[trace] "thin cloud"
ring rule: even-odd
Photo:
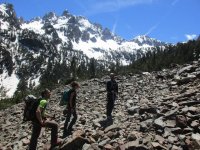
[[[107,1],[101,0],[103,1],[93,1],[93,3],[90,3],[92,4],[88,6],[88,11],[85,13],[88,15],[92,15],[101,13],[114,12],[121,10],[119,9],[124,9],[124,8],[140,4],[148,4],[153,2],[153,0],[111,0]]]
[[[174,0],[171,5],[174,6],[180,1],[178,0]]]
[[[116,29],[117,25],[117,21],[116,21],[113,26],[112,31],[113,34],[115,34]]]
[[[145,35],[149,35],[151,33],[158,27],[159,23],[157,23],[157,24],[151,27],[145,34]]]
[[[159,24],[160,24],[164,21],[162,20],[167,20],[166,19],[171,13],[171,11],[172,7],[176,5],[179,1],[180,0],[175,0],[170,4],[172,5],[171,9],[167,10],[169,11],[167,12],[166,13],[161,19],[159,22],[160,23],[158,23],[150,28],[146,34],[144,35],[149,35],[151,33],[157,28],[158,28]]]
[[[198,36],[194,34],[187,34],[184,36],[188,39],[186,40],[192,40],[196,38]]]

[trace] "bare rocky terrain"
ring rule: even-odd
[[[152,150],[156,149],[167,150],[191,150],[200,149],[200,88],[200,61],[195,61],[190,64],[186,64],[181,66],[175,65],[171,68],[156,72],[144,72],[140,74],[130,74],[126,76],[117,75],[117,81],[119,85],[119,93],[113,114],[113,121],[105,121],[106,117],[105,113],[106,97],[105,83],[109,80],[108,76],[98,79],[92,79],[80,83],[81,87],[78,92],[78,106],[77,104],[78,119],[74,128],[73,134],[64,139],[64,144],[54,149],[69,150],[98,150],[102,149],[111,150]],[[23,102],[7,109],[0,111],[0,149],[5,150],[22,150],[27,148],[31,134],[31,122],[22,123]],[[62,136],[64,120],[63,112],[63,108],[58,105],[61,94],[65,87],[59,87],[52,91],[52,94],[47,111],[51,114],[55,114],[55,119],[59,124],[59,136]],[[50,130],[44,128],[38,141],[38,149],[45,149],[45,144],[50,141]]]

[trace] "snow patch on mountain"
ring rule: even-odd
[[[6,11],[7,11],[6,4],[2,4],[1,6],[0,4],[0,16],[8,17],[9,16]],[[4,20],[4,19],[0,17],[0,29],[5,30],[7,30],[9,27],[9,23],[5,21]]]
[[[9,16],[6,11],[7,11],[6,4],[2,4],[1,6],[0,4],[0,14],[1,12],[3,16],[8,17]]]
[[[28,29],[33,31],[38,34],[44,34],[45,33],[44,30],[42,30],[43,25],[42,20],[34,20],[32,21],[27,23],[23,23],[21,26],[22,29]]]
[[[9,77],[7,72],[3,72],[0,76],[0,82],[1,80],[0,85],[0,87],[4,87],[6,92],[6,96],[8,97],[12,97],[17,88],[17,86],[19,82],[19,80],[16,74],[13,74],[10,76]],[[2,98],[1,95],[0,93],[0,98]],[[4,96],[3,98],[5,98]]]

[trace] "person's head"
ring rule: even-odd
[[[113,80],[115,79],[115,74],[114,73],[110,73],[110,77],[112,81]]]
[[[41,92],[41,94],[42,98],[46,98],[46,99],[50,98],[51,93],[49,89],[45,89],[45,90]]]
[[[81,87],[80,86],[76,81],[72,81],[74,82],[71,82],[71,86],[73,89],[77,89]]]

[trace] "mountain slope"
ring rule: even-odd
[[[30,21],[25,22],[22,18],[17,18],[13,6],[10,4],[0,4],[0,55],[0,81],[1,79],[0,88],[1,88],[0,97],[3,98],[7,96],[11,97],[16,90],[23,92],[31,89],[41,84],[52,83],[58,83],[70,77],[79,75],[82,76],[90,76],[92,71],[93,76],[104,72],[109,69],[111,65],[119,63],[121,65],[125,65],[145,55],[146,52],[154,50],[155,46],[159,46],[164,50],[165,43],[159,41],[145,36],[141,36],[137,37],[131,41],[127,41],[113,34],[107,28],[103,29],[101,25],[92,23],[82,16],[74,16],[65,10],[61,16],[57,16],[56,14],[51,12],[47,14],[42,18],[38,17]]]
[[[106,98],[105,82],[109,80],[109,75],[99,79],[92,79],[80,83],[81,87],[77,95],[77,105],[78,119],[74,127],[73,135],[68,136],[65,140],[65,143],[61,149],[81,149],[85,150],[92,149],[140,149],[144,150],[161,149],[199,149],[199,120],[200,80],[200,61],[191,63],[158,72],[138,74],[126,76],[117,75],[117,81],[119,84],[119,93],[113,113],[113,122],[105,122]],[[31,132],[30,133],[31,123],[21,123],[23,115],[22,114],[23,102],[0,112],[0,122],[2,134],[0,136],[0,149],[26,149],[29,143]],[[58,106],[60,95],[64,88],[63,86],[53,89],[47,110],[48,114],[55,114],[55,119],[59,125],[59,136],[62,136],[63,131],[64,117],[62,114],[63,107]],[[38,148],[43,150],[45,144],[50,141],[51,130],[42,130],[42,134],[38,141]]]

